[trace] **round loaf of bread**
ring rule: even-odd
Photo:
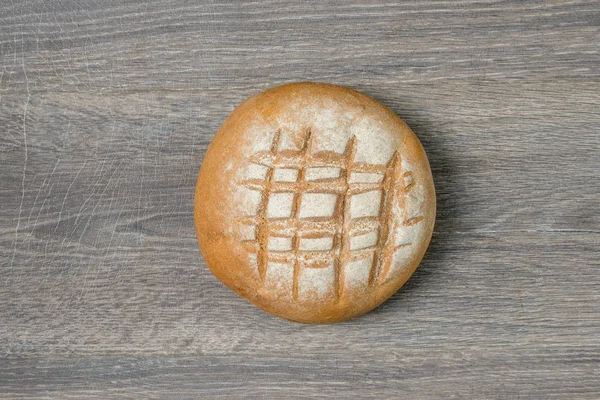
[[[215,276],[231,289],[265,311],[288,320],[307,323],[332,323],[356,317],[377,307],[399,289],[416,269],[429,244],[435,220],[435,191],[427,157],[418,139],[406,124],[388,108],[367,96],[340,86],[318,83],[293,83],[267,90],[246,100],[233,111],[211,142],[199,173],[195,195],[194,219],[200,248],[206,263]]]

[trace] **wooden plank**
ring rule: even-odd
[[[95,92],[142,90],[193,90],[202,91],[239,86],[252,90],[291,80],[318,80],[351,85],[361,81],[373,84],[434,83],[444,80],[488,81],[558,79],[598,79],[598,50],[600,2],[583,0],[548,2],[469,0],[425,4],[409,1],[321,1],[309,5],[290,0],[181,3],[177,0],[164,0],[149,2],[109,1],[93,4],[69,0],[17,6],[5,4],[0,13],[0,52],[3,56],[4,71],[0,80],[9,90],[27,85],[32,90]]]
[[[0,398],[342,398],[591,398],[600,398],[600,48],[600,1],[540,2],[495,1],[411,2],[364,1],[301,3],[290,1],[195,3],[160,1],[0,3]],[[375,97],[401,116],[419,136],[430,158],[438,197],[438,215],[433,241],[422,265],[401,291],[375,311],[358,319],[331,326],[306,326],[279,320],[258,310],[222,286],[205,267],[197,247],[192,216],[194,185],[208,143],[227,115],[243,99],[267,87],[294,80],[318,80],[344,84]]]
[[[3,395],[26,399],[69,398],[103,399],[110,398],[206,398],[217,399],[240,398],[339,398],[340,394],[352,394],[353,398],[373,399],[407,397],[415,399],[448,398],[543,398],[547,399],[588,398],[597,391],[597,372],[595,368],[599,352],[591,353],[586,349],[543,349],[529,345],[522,346],[522,353],[518,356],[505,352],[505,347],[491,343],[481,348],[475,359],[467,346],[449,351],[445,342],[441,341],[429,346],[429,352],[408,348],[374,352],[380,357],[377,363],[364,363],[358,356],[370,361],[373,354],[370,350],[350,353],[340,350],[333,359],[332,352],[296,354],[210,355],[195,357],[118,357],[71,359],[23,359],[0,364],[0,376],[4,377]],[[444,357],[434,360],[432,356],[434,352],[444,353]],[[372,348],[379,347],[385,343],[379,342]]]

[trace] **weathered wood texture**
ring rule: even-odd
[[[0,1],[0,398],[411,398],[600,398],[600,1],[452,1],[448,2],[320,1],[201,2],[179,1],[37,1]],[[222,286],[206,269],[197,248],[192,217],[193,186],[208,143],[226,116],[246,97],[273,85],[300,80],[335,82],[367,93],[392,108],[415,130],[429,154],[438,193],[438,219],[430,252],[404,289],[377,310],[358,319],[331,326],[306,326],[282,321],[261,312]]]

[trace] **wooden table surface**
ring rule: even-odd
[[[0,6],[0,398],[395,398],[600,399],[600,1],[302,1],[290,0],[256,1],[1,1]],[[197,246],[192,217],[195,180],[209,141],[229,113],[245,98],[267,88],[291,81],[320,81],[341,84],[366,93],[390,107],[414,129],[429,155],[438,194],[438,212],[434,238],[423,263],[404,288],[378,309],[358,319],[330,326],[292,324],[263,313],[225,288],[206,269]]]

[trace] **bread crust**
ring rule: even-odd
[[[321,83],[292,83],[270,89],[249,98],[239,105],[226,120],[208,147],[197,181],[194,204],[194,217],[199,246],[206,264],[215,276],[228,287],[261,309],[279,317],[302,323],[333,323],[359,316],[377,307],[397,291],[415,271],[429,245],[435,220],[435,190],[427,157],[418,139],[406,124],[387,107],[365,95],[345,87]],[[315,166],[334,165],[340,168],[338,177],[310,180],[310,172],[325,172]],[[372,224],[378,238],[365,249],[351,247],[367,236],[351,234],[366,232]],[[376,206],[363,191],[378,185],[381,200],[375,214],[367,215]],[[275,163],[287,163],[285,170],[292,178],[278,184]],[[330,248],[302,250],[303,243],[319,243],[331,238]],[[335,200],[332,217],[316,215],[327,210],[326,202],[333,196]],[[381,175],[381,182],[352,183],[355,176],[377,179],[376,174]],[[286,243],[279,248],[275,245],[278,240]],[[346,167],[355,172],[344,173]]]

